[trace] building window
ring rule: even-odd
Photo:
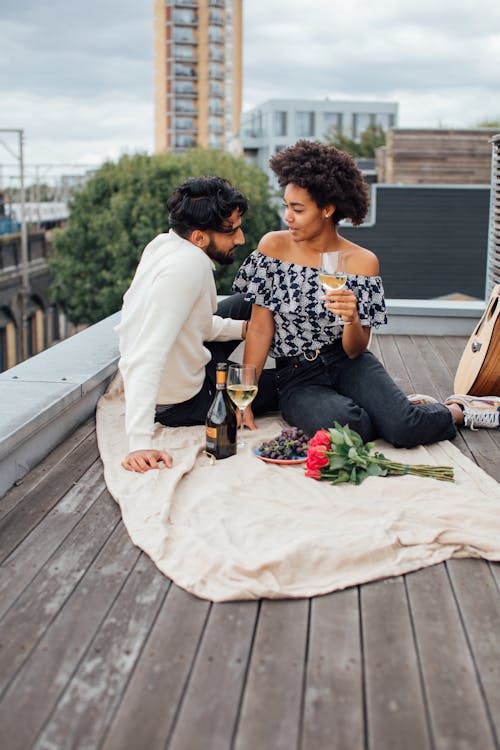
[[[209,78],[215,79],[222,80],[224,76],[223,75],[223,67],[221,64],[213,62],[209,64]]]
[[[359,138],[362,133],[369,127],[375,124],[375,115],[370,113],[354,113],[352,117],[352,132],[353,138]]]
[[[195,77],[196,73],[195,68],[192,66],[180,63],[176,63],[174,68],[174,72],[176,76],[189,77]]]
[[[195,141],[192,136],[186,135],[176,135],[175,137],[174,144],[176,148],[189,148],[195,146]]]
[[[314,136],[314,112],[308,111],[296,111],[296,132],[299,137],[303,137]]]
[[[174,47],[174,57],[181,59],[190,59],[194,58],[194,51],[193,47],[189,46],[182,45],[176,44]]]
[[[194,122],[193,118],[189,117],[176,117],[174,123],[175,129],[186,130],[192,130],[194,126]]]
[[[386,131],[394,127],[395,121],[394,114],[390,113],[379,113],[375,115],[375,124],[380,125],[384,131]]]
[[[173,19],[174,23],[178,24],[182,24],[195,25],[197,21],[196,11],[189,9],[174,9],[173,14]]]
[[[287,136],[287,111],[276,111],[274,114],[274,136]]]
[[[196,94],[196,91],[194,83],[190,81],[177,81],[175,84],[174,90],[176,94]]]
[[[222,43],[224,39],[223,33],[222,29],[218,26],[209,26],[208,33],[208,38],[210,42],[217,42]]]
[[[224,55],[223,48],[219,45],[211,44],[209,48],[209,58],[211,61],[222,62],[224,59]]]
[[[211,80],[209,83],[209,95],[212,96],[218,96],[223,97],[224,93],[223,85],[219,81],[215,81]]]
[[[214,115],[223,115],[224,111],[222,104],[220,99],[209,99],[209,114]]]
[[[222,149],[223,145],[223,141],[222,136],[211,133],[209,136],[209,147],[215,149]]]
[[[323,115],[323,133],[326,134],[335,134],[333,133],[341,134],[343,126],[343,118],[342,113],[324,112]]]
[[[184,27],[174,27],[173,32],[173,38],[175,42],[179,42],[194,43],[195,41],[194,33],[192,28]]]
[[[217,24],[224,25],[224,20],[223,11],[218,9],[211,9],[209,13],[209,24]]]
[[[50,345],[56,341],[58,341],[60,337],[59,324],[59,316],[57,308],[55,305],[51,305],[48,310],[48,319],[47,323],[48,335],[48,344]]]
[[[193,102],[191,100],[177,99],[176,98],[175,103],[174,111],[178,112],[191,113],[195,113],[197,109],[193,106]]]
[[[212,116],[209,119],[209,128],[212,133],[221,134],[224,130],[223,126],[223,122],[222,118]]]

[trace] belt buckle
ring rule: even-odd
[[[307,353],[303,353],[303,356],[306,361],[310,362],[315,361],[318,357],[320,353],[320,349],[315,349],[312,357],[307,356]]]

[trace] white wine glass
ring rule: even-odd
[[[333,251],[331,252],[325,252],[320,254],[319,271],[319,281],[325,292],[335,290],[339,290],[345,288],[347,277],[346,261],[345,256],[341,251]],[[346,324],[340,316],[335,316],[335,322],[340,325]]]
[[[244,410],[254,399],[257,394],[258,390],[256,367],[253,365],[243,364],[245,365],[229,365],[227,376],[227,382],[226,386],[228,394],[231,399],[240,411],[240,423],[238,431],[238,437],[237,448],[245,447],[245,442],[242,438],[243,430],[243,418]]]

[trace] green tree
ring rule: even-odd
[[[477,127],[483,128],[496,129],[494,128],[500,129],[500,118],[496,118],[492,119],[486,119],[482,121],[477,124]]]
[[[371,125],[360,134],[359,141],[350,138],[338,132],[336,128],[333,128],[326,133],[325,138],[326,143],[334,146],[340,150],[348,152],[355,158],[375,158],[375,149],[386,144],[386,135],[383,129],[380,125]]]
[[[219,175],[229,180],[248,197],[250,208],[244,220],[246,245],[238,250],[233,264],[216,268],[216,283],[219,294],[229,293],[236,270],[243,259],[257,244],[262,234],[279,226],[278,214],[271,204],[267,178],[262,171],[231,155],[215,151],[196,149],[179,156],[168,153],[152,156],[141,154],[123,157],[116,163],[105,163],[70,200],[70,216],[67,227],[54,233],[50,265],[53,274],[52,297],[74,324],[94,323],[120,309],[123,295],[129,285],[145,245],[159,233],[168,231],[167,199],[177,184],[188,177],[204,175]]]

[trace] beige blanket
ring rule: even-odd
[[[155,444],[174,455],[174,468],[135,474],[121,469],[120,462],[127,452],[124,428],[124,401],[118,376],[97,405],[97,433],[107,486],[121,508],[123,520],[133,542],[147,553],[163,573],[182,587],[200,597],[216,601],[267,598],[309,597],[384,577],[398,575],[454,557],[479,557],[500,561],[500,486],[449,442],[408,450],[397,450],[379,441],[377,447],[396,461],[455,466],[455,484],[411,476],[367,479],[360,486],[346,485],[334,486],[305,477],[303,465],[285,466],[264,463],[253,455],[252,448],[280,431],[284,422],[270,416],[258,421],[259,432],[245,432],[249,445],[238,455],[210,465],[200,452],[204,446],[204,427],[156,428]]]

